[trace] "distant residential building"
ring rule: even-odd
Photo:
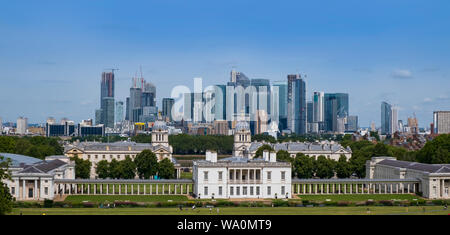
[[[74,136],[75,134],[75,126],[73,121],[63,120],[59,123],[51,122],[46,123],[45,128],[45,134],[47,137],[62,136]]]
[[[14,133],[22,135],[26,134],[26,132],[28,128],[28,118],[20,117],[17,119],[16,126],[16,132]]]
[[[90,125],[86,125],[82,123],[81,123],[77,125],[77,136],[83,137],[88,136],[105,136],[105,128],[103,124],[96,125],[94,126]]]
[[[409,117],[408,119],[408,123],[409,131],[410,133],[417,134],[419,131],[418,125],[418,121],[417,118]]]
[[[214,123],[214,129],[213,134],[216,135],[228,135],[229,133],[228,122],[225,120],[215,120]]]
[[[433,114],[433,123],[434,133],[437,134],[446,134],[450,133],[450,111],[434,111]]]

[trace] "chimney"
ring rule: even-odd
[[[214,163],[217,162],[217,152],[216,151],[212,151],[210,154],[210,161]]]
[[[204,160],[208,161],[211,161],[211,152],[212,151],[208,150],[206,152],[206,159]]]
[[[270,154],[270,162],[276,162],[276,153],[273,151],[271,151]]]
[[[263,157],[264,161],[269,161],[269,151],[268,150],[264,150],[263,153]]]

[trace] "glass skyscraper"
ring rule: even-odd
[[[381,134],[385,135],[393,133],[392,132],[392,106],[386,102],[382,102],[381,105]]]
[[[294,75],[288,75],[288,127],[293,133],[300,134],[306,134],[306,111],[307,113],[306,106],[306,86],[305,81],[301,77],[299,73]]]
[[[348,117],[349,111],[349,97],[347,93],[324,93],[324,112],[325,130],[331,132],[335,132],[338,130],[338,126],[337,119],[342,118]]]
[[[114,96],[114,73],[112,72],[103,72],[102,74],[101,85],[101,97],[100,101],[101,105],[100,110],[102,111],[98,111],[96,112],[101,112],[100,115],[100,122],[98,123],[104,124],[106,128],[107,127],[113,128],[114,126],[114,118],[115,114],[114,107],[115,109]]]

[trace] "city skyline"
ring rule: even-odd
[[[285,5],[273,6],[264,2],[235,2],[213,3],[196,1],[192,3],[173,2],[167,3],[141,2],[139,7],[123,2],[91,3],[87,9],[87,2],[53,4],[49,1],[42,3],[30,2],[26,5],[13,2],[5,3],[4,14],[0,15],[0,31],[7,36],[0,39],[0,65],[1,101],[0,116],[4,122],[17,120],[19,116],[27,117],[30,123],[43,123],[49,115],[58,119],[66,117],[77,122],[95,116],[94,110],[99,108],[100,75],[108,68],[120,68],[116,71],[115,100],[125,102],[131,86],[131,79],[142,65],[144,79],[155,84],[157,91],[157,106],[161,109],[162,99],[170,97],[170,90],[177,85],[191,86],[193,77],[203,77],[204,85],[225,84],[232,68],[243,72],[250,78],[262,78],[274,81],[286,80],[286,75],[297,73],[306,74],[306,97],[309,102],[314,91],[349,94],[350,113],[359,117],[359,125],[368,127],[373,120],[380,127],[379,106],[383,100],[398,107],[398,119],[405,121],[416,113],[420,127],[428,127],[433,120],[433,111],[450,109],[450,70],[446,67],[450,60],[450,30],[445,24],[448,19],[443,2],[434,5],[419,1],[395,2],[383,1],[369,5],[356,2],[334,3],[329,1],[325,8],[313,3],[290,3]],[[209,5],[210,12],[201,11],[198,6]],[[303,17],[291,16],[298,10]]]

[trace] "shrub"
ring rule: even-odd
[[[276,207],[285,207],[289,206],[288,201],[278,200],[274,200],[273,202],[273,206]]]
[[[375,201],[369,201],[369,200],[365,202],[366,207],[367,206],[370,206],[375,205]]]
[[[337,206],[347,206],[351,205],[351,203],[347,201],[339,201],[337,204]]]
[[[44,202],[43,206],[45,207],[43,208],[52,208],[53,206],[53,200],[45,199]]]
[[[382,200],[380,201],[379,202],[379,203],[385,206],[393,206],[393,202],[390,200]]]

